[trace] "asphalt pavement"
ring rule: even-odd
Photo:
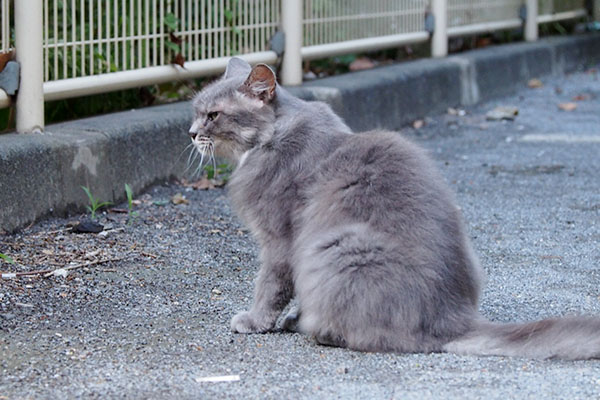
[[[600,360],[569,362],[497,357],[469,357],[446,354],[374,354],[320,346],[307,336],[280,332],[260,335],[240,335],[229,332],[229,321],[236,312],[250,307],[254,276],[258,268],[257,246],[231,210],[224,189],[198,190],[178,184],[156,186],[137,197],[136,216],[127,220],[127,203],[100,215],[106,234],[71,234],[68,224],[79,217],[45,220],[14,235],[0,235],[0,252],[13,258],[15,265],[0,261],[2,273],[60,268],[67,261],[90,264],[67,272],[66,276],[25,276],[0,280],[0,399],[45,398],[337,398],[412,399],[475,398],[498,399],[527,398],[589,399],[600,397]],[[523,87],[516,95],[430,117],[401,131],[428,149],[457,195],[472,241],[488,276],[480,312],[493,321],[524,321],[569,314],[600,314],[600,66],[566,76],[541,78],[541,88]],[[514,121],[487,121],[485,114],[499,105],[518,108]]]

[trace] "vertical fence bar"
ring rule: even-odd
[[[434,28],[434,32],[432,36],[432,47],[431,51],[433,57],[445,57],[448,52],[447,21],[448,18],[447,13],[447,0],[432,0],[432,10],[431,10],[435,20]]]
[[[137,68],[142,68],[144,63],[143,50],[143,28],[142,19],[143,15],[142,10],[142,4],[141,0],[138,0],[136,9],[137,17],[137,39],[135,43],[137,44],[137,60],[138,58]]]
[[[16,127],[18,132],[41,132],[44,127],[43,67],[43,11],[38,0],[19,0],[14,2],[15,20],[15,38],[17,53],[17,60],[20,64],[21,74],[21,80],[16,103]]]
[[[84,0],[81,0],[80,5],[80,36],[81,48],[81,76],[86,76],[86,68],[85,63],[86,59],[85,28],[85,5]]]
[[[76,6],[76,0],[71,0],[71,39],[72,43],[71,50],[71,77],[76,77],[77,75],[76,64],[76,60],[77,48],[75,44],[77,41],[77,29]]]
[[[187,15],[186,13],[187,20],[187,24],[186,28],[187,34],[186,46],[187,52],[187,60],[193,60],[192,46],[194,37],[192,21],[192,15],[193,10],[192,6],[192,2],[193,1],[189,0],[187,6]]]
[[[48,0],[45,0],[43,8],[44,8],[44,34],[43,32],[44,38],[44,42],[47,45],[44,51],[44,61],[45,59],[44,66],[45,64],[44,73],[44,80],[50,80],[50,76],[49,49],[49,33],[48,35],[49,29],[49,20],[48,11],[49,9]]]
[[[108,0],[105,5],[106,9],[105,22],[105,30],[106,34],[105,49],[105,54],[106,72],[112,72],[111,64],[112,62],[112,51],[111,46],[113,40],[116,36],[114,32],[111,32],[111,5],[110,0]],[[117,14],[117,10],[114,10],[115,14]]]
[[[538,11],[538,0],[526,0],[526,10],[525,33],[525,37],[526,41],[536,41],[538,38],[538,25],[537,21]]]
[[[113,0],[113,32],[114,44],[113,48],[114,52],[114,63],[118,71],[120,69],[119,48],[120,44],[119,31],[119,18],[123,18],[122,14],[119,10],[117,4],[117,0]]]
[[[301,55],[302,39],[302,17],[303,13],[302,4],[302,0],[287,0],[282,6],[282,28],[285,35],[285,50],[282,63],[282,83],[286,85],[298,85],[302,83],[302,59]]]
[[[90,51],[89,60],[90,66],[89,75],[95,75],[94,67],[95,69],[94,60],[94,4],[91,0],[89,3],[89,17],[88,21],[89,27],[89,53]]]
[[[103,36],[102,27],[102,14],[103,16],[102,1],[98,0],[97,7],[97,17],[96,15],[97,23],[97,37],[96,41],[97,45],[93,45],[94,51],[94,55],[97,60],[97,64],[98,74],[105,72],[102,60],[102,40]]]
[[[56,0],[54,0],[52,5],[53,9],[53,17],[52,21],[53,37],[52,41],[53,51],[53,71],[52,75],[53,75],[51,79],[55,80],[56,79],[60,79],[58,64],[59,47],[58,46],[59,40],[58,36],[59,32],[58,23],[58,5]]]
[[[67,60],[68,56],[68,49],[67,24],[68,26],[67,17],[67,3],[63,1],[62,14],[62,23],[63,27],[62,31],[63,59],[63,79],[68,78],[68,65]],[[54,28],[57,29],[57,27]],[[57,50],[58,52],[58,47]]]
[[[201,29],[199,22],[199,13],[200,13],[199,9],[200,3],[196,0],[194,7],[194,39],[193,46],[194,53],[193,57],[189,57],[194,60],[200,60],[199,45],[200,28]]]
[[[224,0],[219,0],[219,19],[218,23],[219,29],[219,34],[218,38],[219,42],[219,48],[218,57],[225,57],[225,25],[224,4]]]
[[[594,20],[598,22],[600,22],[600,0],[594,0],[593,7],[594,7],[593,16]]]
[[[152,0],[152,27],[153,25],[152,33],[153,37],[152,52],[152,66],[156,66],[158,62],[158,37],[157,39],[158,30],[157,7],[156,0]]]
[[[9,25],[8,21],[10,20],[9,15],[9,5],[7,0],[2,0],[1,6],[2,28],[2,50],[6,50],[10,47],[9,42],[10,43],[8,29],[9,31]]]

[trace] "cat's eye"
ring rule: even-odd
[[[220,112],[214,111],[213,112],[209,112],[207,115],[207,120],[212,122],[213,121],[218,117],[219,113]]]

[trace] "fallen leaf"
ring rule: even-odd
[[[217,177],[217,178],[211,180],[211,181],[216,188],[220,188],[226,185],[227,181],[228,180],[222,179]]]
[[[510,120],[514,120],[519,113],[518,108],[511,106],[499,106],[494,109],[486,113],[486,119],[491,120],[501,120],[505,119]]]
[[[180,66],[180,67],[184,68],[185,59],[183,55],[181,53],[177,53],[171,62],[171,64],[175,64]]]
[[[0,71],[2,71],[7,63],[13,59],[16,51],[12,50],[10,52],[4,53],[0,53]]]
[[[487,37],[481,37],[477,39],[476,43],[476,47],[479,48],[486,47],[492,44],[491,38]]]
[[[349,70],[352,71],[357,71],[371,69],[375,67],[377,65],[372,60],[366,57],[360,57],[355,60],[349,65]]]
[[[575,103],[569,102],[567,103],[562,103],[558,104],[559,109],[569,112],[574,110],[577,108],[577,104]]]
[[[205,177],[203,177],[198,181],[190,185],[193,188],[197,190],[205,190],[214,189],[215,187],[214,183],[212,181]]]
[[[420,120],[415,120],[413,123],[413,128],[415,129],[419,129],[423,127],[424,125],[424,121],[419,119]]]
[[[534,89],[543,87],[543,85],[542,81],[536,78],[535,78],[528,81],[528,87]]]
[[[186,199],[181,193],[177,193],[171,198],[171,202],[176,205],[185,204],[189,204],[189,200]]]
[[[579,94],[575,96],[574,96],[572,100],[575,101],[585,101],[589,99],[589,96],[585,94]]]

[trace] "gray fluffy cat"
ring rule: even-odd
[[[278,86],[273,72],[265,65],[251,66],[240,58],[232,58],[223,77],[206,88],[194,98],[195,120],[190,130],[194,143],[204,153],[214,150],[237,165],[229,183],[229,192],[235,208],[257,239],[261,248],[261,267],[257,278],[253,305],[249,311],[237,314],[231,321],[231,330],[241,333],[258,333],[272,330],[280,314],[293,297],[297,298],[299,307],[286,316],[282,327],[312,335],[319,343],[364,351],[415,352],[449,352],[479,355],[504,355],[540,358],[585,359],[600,357],[600,319],[581,317],[551,319],[525,324],[498,324],[487,321],[477,313],[482,273],[464,230],[460,214],[450,191],[423,150],[395,133],[380,131],[353,133],[325,103],[301,101]]]

